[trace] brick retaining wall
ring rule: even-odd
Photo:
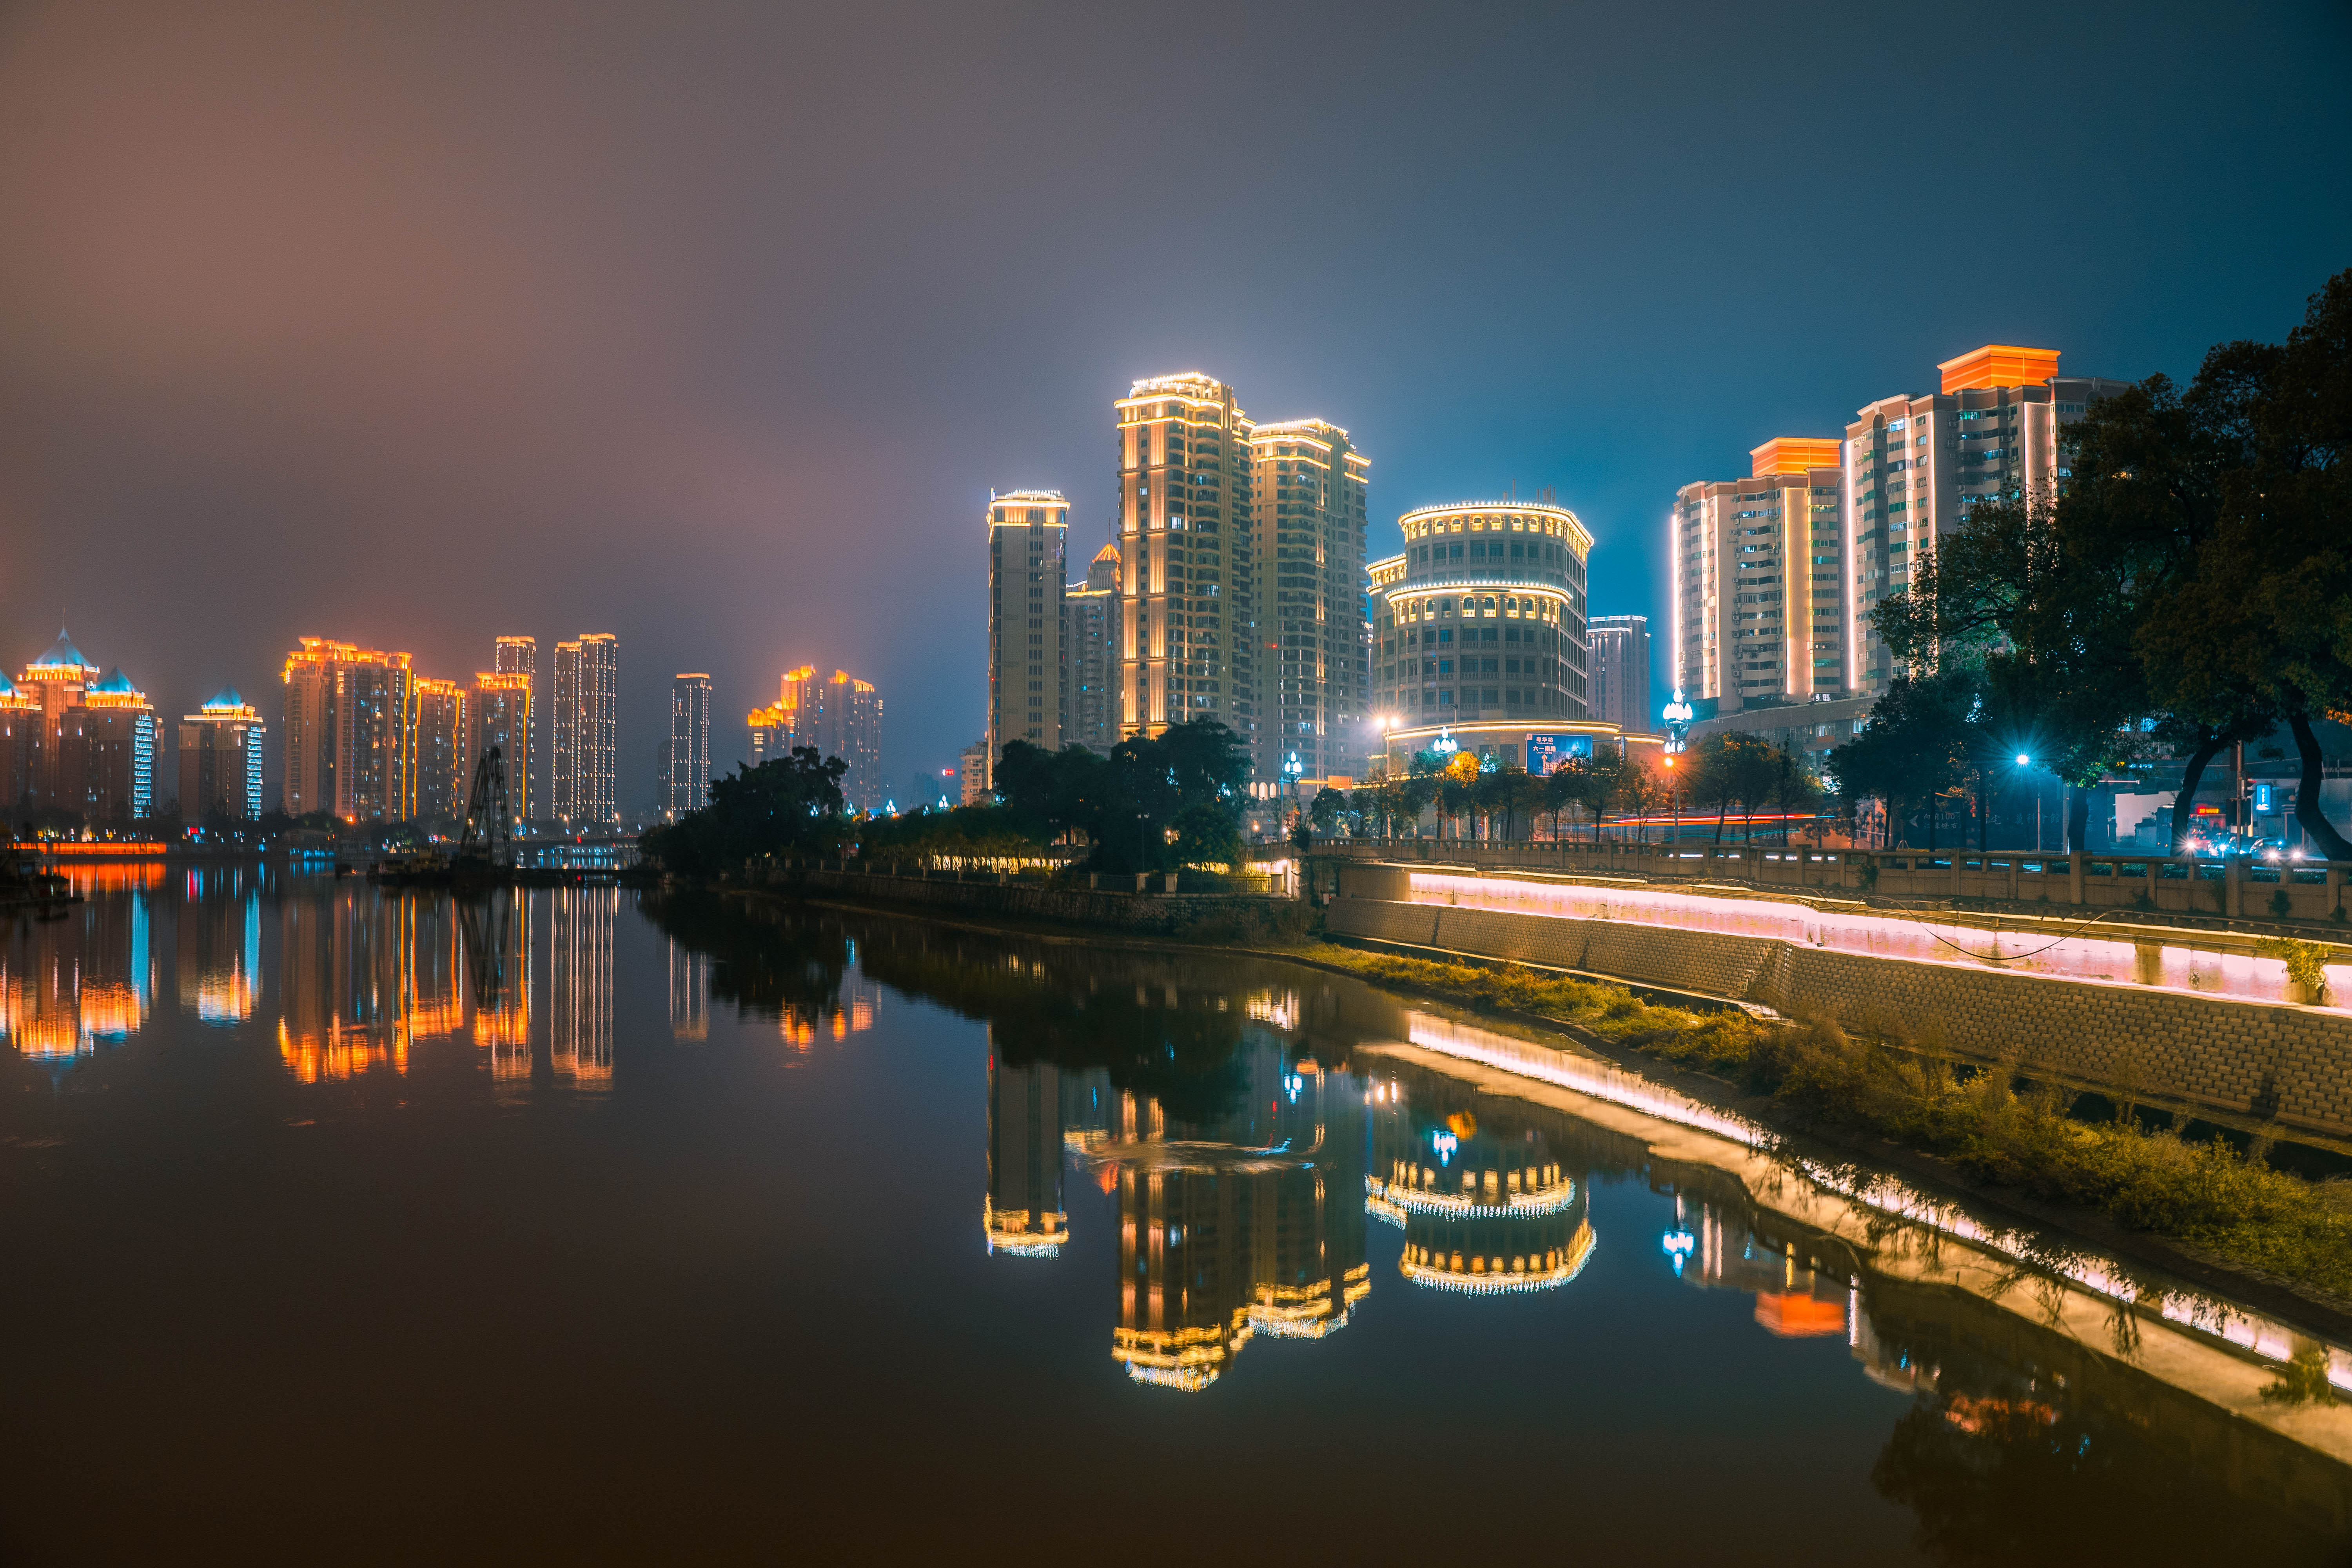
[[[2256,1116],[2339,1133],[2352,1133],[2352,1018],[2318,1009],[1818,950],[1780,941],[1595,921],[1348,897],[1328,905],[1330,931],[1609,974],[1641,983],[1760,1002],[1784,1011],[1831,1010],[1852,1021],[1888,1014],[1916,1029],[1938,1025],[1954,1051],[1987,1061],[2012,1054],[2027,1068]]]

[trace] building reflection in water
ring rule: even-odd
[[[1539,1126],[1502,1121],[1492,1100],[1474,1108],[1470,1091],[1423,1075],[1410,1087],[1398,1076],[1382,1076],[1370,1082],[1371,1168],[1365,1178],[1366,1211],[1405,1233],[1399,1269],[1405,1279],[1426,1288],[1474,1294],[1541,1290],[1565,1286],[1583,1269],[1595,1247],[1583,1173],[1567,1169]]]
[[[1251,1023],[1221,1071],[1224,1093],[1178,1110],[1156,1095],[1112,1088],[1105,1072],[1088,1072],[1070,1100],[1074,1113],[1066,1139],[1116,1199],[1118,1289],[1112,1352],[1137,1383],[1197,1392],[1214,1384],[1255,1337],[1317,1340],[1344,1328],[1370,1289],[1360,1203],[1363,1094],[1351,1077],[1326,1069],[1273,1021],[1284,1016],[1278,1002],[1245,1010]],[[1171,1008],[1223,1005],[1225,997],[1183,996],[1171,985],[1160,993]],[[1138,987],[1139,1004],[1151,1001],[1151,991]]]
[[[1055,1258],[1068,1237],[1068,1219],[1064,1196],[1064,1074],[1050,1063],[1010,1068],[1000,1063],[992,1037],[988,1069],[987,1190],[983,1199],[983,1229],[989,1251],[1021,1258]]]
[[[472,1016],[470,1033],[475,1047],[486,1053],[492,1082],[507,1089],[527,1083],[531,1074],[532,998],[535,991],[533,900],[520,889],[501,889],[457,903],[457,915],[465,948]]]
[[[620,889],[611,887],[583,886],[557,889],[550,896],[550,1056],[556,1078],[583,1089],[609,1089],[613,1068],[614,995],[613,947]]]
[[[187,895],[177,910],[175,952],[177,989],[180,1006],[208,1025],[232,1025],[251,1017],[260,1005],[262,914],[257,873],[226,870],[186,873]]]
[[[1710,1204],[1695,1203],[1677,1193],[1674,1227],[1663,1237],[1662,1247],[1679,1279],[1702,1288],[1748,1291],[1755,1297],[1755,1321],[1769,1333],[1783,1338],[1844,1336],[1853,1343],[1866,1331],[1858,1306],[1858,1292],[1848,1277],[1825,1275],[1801,1257],[1793,1241],[1775,1247]]]
[[[340,1080],[375,1071],[406,1073],[415,1044],[456,1037],[466,1025],[466,971],[461,927],[454,901],[410,897],[379,898],[373,889],[340,887],[322,898],[294,896],[280,900],[279,1054],[290,1073],[302,1083]]]
[[[63,920],[17,922],[15,938],[0,948],[0,1035],[26,1058],[62,1064],[138,1033],[152,1004],[153,983],[150,946],[152,909],[147,891],[132,890],[76,905]]]
[[[880,988],[853,970],[840,979],[835,995],[821,1006],[787,1002],[779,1014],[779,1032],[786,1044],[802,1052],[813,1048],[820,1040],[843,1041],[850,1036],[873,1029],[878,1016]]]
[[[667,943],[667,989],[670,1026],[674,1040],[698,1042],[708,1040],[710,957],[671,940]]]

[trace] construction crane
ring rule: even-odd
[[[457,868],[512,868],[513,862],[510,803],[501,749],[494,743],[478,758],[456,861]]]

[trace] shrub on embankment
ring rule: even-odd
[[[1964,1077],[1937,1040],[1903,1038],[1898,1026],[1883,1025],[1876,1038],[1849,1032],[1830,1017],[1779,1025],[1736,1013],[1705,1015],[1647,1004],[1622,989],[1514,967],[1474,967],[1327,947],[1314,956],[1377,981],[1436,994],[1482,1008],[1505,1009],[1564,1021],[1608,1040],[1761,1092],[1806,1121],[1872,1133],[1949,1160],[1969,1176],[2049,1201],[2092,1207],[2126,1226],[2172,1237],[2242,1265],[2352,1298],[2352,1182],[2308,1183],[2221,1140],[2193,1144],[2169,1130],[2147,1132],[2134,1121],[2094,1123],[2069,1115],[2074,1096],[2051,1087],[2016,1094],[2013,1072],[1999,1067]]]

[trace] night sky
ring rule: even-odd
[[[282,654],[304,632],[412,651],[427,674],[486,668],[495,634],[621,637],[623,805],[645,802],[674,669],[718,677],[723,761],[788,665],[844,666],[883,689],[887,777],[951,760],[983,728],[986,494],[1034,485],[1069,492],[1080,561],[1106,539],[1114,486],[1111,402],[1136,376],[1197,369],[1233,383],[1256,418],[1328,417],[1370,452],[1376,554],[1412,506],[1552,486],[1596,533],[1591,611],[1663,615],[1662,529],[1677,485],[1745,474],[1748,448],[1775,434],[1835,435],[1865,400],[1934,388],[1934,363],[1988,341],[2061,348],[2067,373],[2186,377],[2216,340],[2283,337],[2327,274],[2352,264],[2352,12],[2341,4],[2067,6],[954,6],[108,4],[0,5],[0,658],[13,673],[68,622],[78,644],[177,714],[232,681],[277,720]]]

